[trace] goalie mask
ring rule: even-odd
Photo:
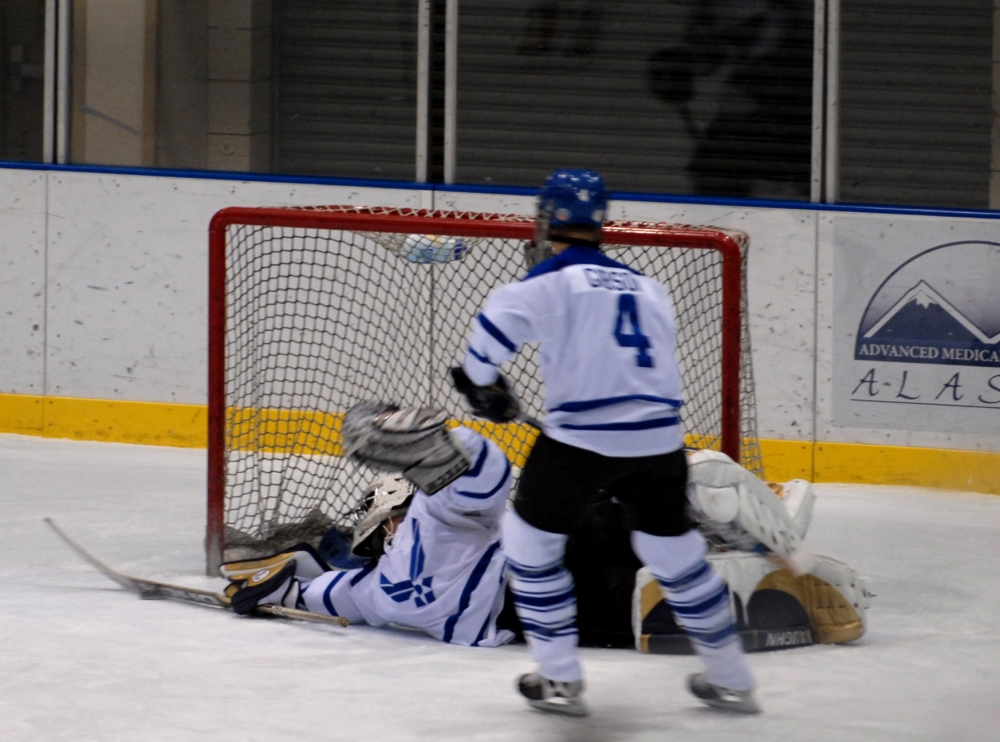
[[[402,476],[385,474],[379,476],[368,486],[362,503],[356,512],[352,540],[351,551],[354,555],[367,559],[378,558],[384,553],[386,545],[390,543],[395,532],[394,519],[403,517],[408,510],[416,490],[415,486]]]

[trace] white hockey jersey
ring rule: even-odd
[[[505,509],[512,480],[511,464],[496,444],[462,426],[453,431],[474,462],[467,473],[430,497],[418,489],[406,515],[382,557],[374,564],[361,569],[325,573],[306,586],[303,596],[308,611],[343,616],[353,622],[381,626],[391,624],[420,630],[444,642],[476,646],[498,646],[514,639],[511,631],[497,631],[495,620],[503,606],[505,582],[505,560],[500,545],[500,521]]]
[[[498,367],[512,358],[525,343],[540,342],[540,369],[546,385],[545,435],[561,442],[609,456],[630,457],[667,453],[683,447],[683,435],[679,412],[682,402],[682,386],[676,358],[676,321],[674,307],[663,285],[589,247],[572,246],[535,267],[522,281],[497,288],[490,295],[473,328],[463,366],[472,382],[486,386],[497,379]]]

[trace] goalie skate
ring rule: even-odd
[[[711,683],[705,677],[703,673],[688,676],[688,686],[691,692],[705,704],[715,708],[738,713],[751,714],[761,713],[761,709],[754,698],[752,689],[743,691],[725,688]]]
[[[589,709],[582,696],[584,685],[582,680],[567,682],[556,681],[548,679],[537,673],[529,673],[521,676],[518,682],[518,689],[532,707],[542,711],[580,717],[589,715]]]

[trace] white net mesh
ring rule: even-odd
[[[378,210],[390,218],[421,218],[419,232],[230,225],[226,230],[224,380],[225,409],[224,513],[226,558],[270,551],[301,539],[315,540],[333,523],[345,524],[373,473],[340,457],[339,432],[342,413],[358,401],[375,400],[442,407],[455,421],[469,422],[458,394],[451,389],[447,369],[461,361],[471,323],[492,288],[522,277],[526,269],[522,240],[486,236],[433,238],[436,218],[463,220],[480,233],[484,222],[531,223],[525,218],[508,216]],[[721,398],[722,376],[721,348],[722,304],[721,257],[715,250],[614,245],[615,229],[669,233],[675,226],[619,223],[607,228],[606,254],[659,280],[669,288],[678,312],[679,360],[687,394],[682,416],[690,446],[719,448],[722,433]],[[761,475],[743,272],[742,349],[739,367],[741,402],[739,435],[742,464]],[[506,369],[529,414],[541,418],[543,393],[535,347],[526,347]],[[499,442],[517,466],[521,464],[535,437],[535,430],[523,424],[499,425],[473,423]],[[367,210],[329,208],[332,213],[373,213]],[[734,232],[746,257],[746,236]],[[316,210],[286,210],[291,214],[317,214]]]

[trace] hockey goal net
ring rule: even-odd
[[[437,406],[495,439],[519,467],[538,433],[526,424],[497,425],[470,421],[458,394],[451,389],[447,369],[461,360],[472,321],[492,288],[525,275],[524,243],[533,237],[533,219],[507,215],[331,206],[310,208],[224,209],[212,219],[210,235],[208,515],[206,549],[210,575],[222,560],[261,555],[303,540],[315,542],[333,524],[347,525],[372,472],[341,457],[339,432],[343,412],[361,400]],[[689,446],[720,449],[762,477],[746,306],[746,234],[717,228],[609,221],[605,230],[605,250],[610,256],[660,280],[669,288],[677,310],[679,359],[686,390],[682,416]],[[535,347],[527,347],[506,369],[530,416],[543,417],[543,393]]]

